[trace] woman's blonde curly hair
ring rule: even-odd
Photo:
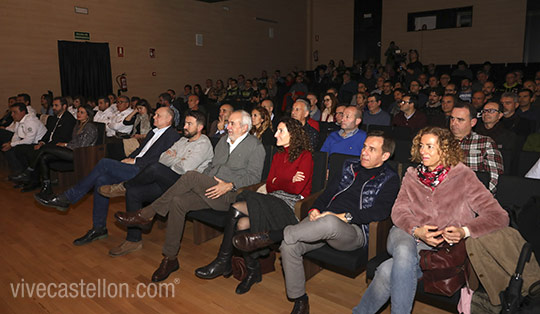
[[[445,167],[452,167],[463,161],[464,155],[459,142],[449,130],[438,127],[429,126],[420,130],[414,138],[412,143],[411,152],[411,161],[421,163],[422,161],[422,157],[420,153],[420,142],[423,135],[430,134],[437,136],[438,138],[439,151],[442,165]]]

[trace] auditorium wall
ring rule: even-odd
[[[389,45],[390,41],[394,41],[402,50],[417,49],[420,55],[420,61],[424,64],[432,63],[439,64],[454,64],[461,59],[465,60],[469,63],[482,63],[487,60],[493,63],[501,63],[522,62],[525,32],[527,0],[433,0],[429,1],[421,0],[383,0],[382,40],[381,60],[385,60],[384,53]],[[407,15],[410,13],[452,8],[466,7],[473,6],[472,27],[457,28],[407,32]]]

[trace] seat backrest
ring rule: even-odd
[[[328,161],[328,178],[329,180],[335,176],[341,176],[342,172],[343,166],[344,161],[348,159],[359,159],[359,156],[350,155],[338,153],[334,153],[329,156]]]
[[[397,139],[396,141],[396,145],[393,158],[392,159],[396,161],[401,163],[405,163],[409,162],[411,157],[411,153],[410,153],[412,145],[412,141],[411,140],[401,139]]]
[[[103,144],[104,140],[105,132],[105,124],[100,122],[93,122],[96,126],[98,133],[96,141],[96,145],[100,145]]]
[[[312,156],[314,164],[313,174],[312,179],[312,188],[311,193],[315,193],[320,191],[324,189],[326,184],[326,170],[328,166],[328,156],[326,152],[316,151],[318,152],[313,152]]]
[[[489,172],[483,172],[475,171],[475,173],[477,177],[484,185],[488,190],[489,188],[489,182],[491,178]]]
[[[540,154],[539,152],[535,152],[521,151],[519,157],[518,169],[517,170],[517,175],[521,177],[524,177],[525,175],[533,166],[540,158]]]
[[[503,207],[508,207],[514,205],[522,207],[527,202],[531,196],[540,195],[540,180],[536,179],[531,179],[517,176],[505,175],[499,176],[497,188],[496,198]]]
[[[265,153],[266,151],[263,169],[261,177],[261,182],[265,182],[268,176],[274,154],[277,152],[277,147],[276,147],[272,145],[264,145]]]

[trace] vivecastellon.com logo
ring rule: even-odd
[[[121,283],[109,282],[105,279],[98,279],[94,282],[87,282],[82,279],[79,282],[63,283],[26,282],[23,278],[21,281],[16,283],[10,283],[11,292],[14,298],[112,298],[166,298],[175,296],[175,286],[179,283],[179,279],[175,279],[173,283],[139,283],[131,286],[127,283]]]

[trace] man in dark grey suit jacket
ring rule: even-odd
[[[183,232],[185,217],[188,211],[210,208],[221,211],[227,211],[232,203],[236,200],[236,189],[260,182],[265,156],[264,147],[258,139],[249,133],[252,125],[250,115],[244,111],[235,111],[230,115],[227,129],[228,135],[221,138],[214,151],[214,157],[211,163],[202,174],[195,171],[186,172],[181,178],[158,199],[148,206],[138,211],[132,212],[119,212],[115,214],[116,219],[122,224],[129,227],[149,228],[156,213],[162,216],[168,215],[168,223],[165,242],[162,250],[164,257],[159,267],[152,276],[152,282],[162,281],[179,268],[177,257]]]

